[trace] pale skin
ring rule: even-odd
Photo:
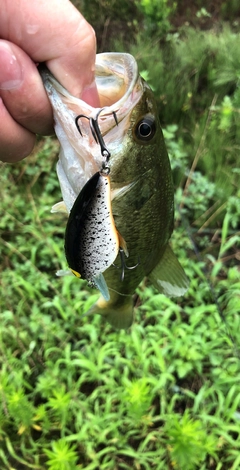
[[[52,73],[73,95],[80,97],[93,106],[99,106],[97,91],[94,80],[94,69],[96,49],[95,32],[69,0],[0,0],[0,144],[0,160],[11,162],[19,161],[31,153],[35,144],[36,134],[46,135],[53,133],[53,121],[52,110],[36,66],[40,62],[45,62]]]

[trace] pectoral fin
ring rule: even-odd
[[[60,201],[62,202],[56,203],[56,204],[52,206],[51,211],[51,213],[63,213],[67,215],[68,215],[68,211],[66,206],[64,202],[65,201]]]
[[[62,277],[70,275],[71,276],[73,276],[74,275],[72,271],[73,270],[67,269],[63,270],[59,270],[56,272],[56,276],[58,277]]]
[[[135,186],[136,182],[134,181],[124,186],[119,187],[111,188],[111,200],[120,198],[124,196],[126,194]]]
[[[189,281],[186,275],[177,258],[168,244],[164,253],[158,264],[148,276],[150,280],[156,289],[160,292],[168,296],[172,297],[176,297],[184,295],[187,290],[189,285]]]

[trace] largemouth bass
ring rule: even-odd
[[[81,100],[69,94],[48,71],[43,69],[41,73],[45,87],[53,108],[56,134],[61,144],[57,172],[64,202],[54,206],[53,211],[65,211],[69,214],[79,194],[87,183],[102,167],[102,158],[99,143],[89,123],[97,114],[99,130],[110,155],[109,159],[111,190],[111,208],[116,228],[125,244],[125,250],[121,249],[114,263],[103,272],[111,299],[107,300],[101,296],[95,305],[90,309],[89,313],[99,313],[116,328],[128,328],[133,322],[133,309],[132,296],[136,288],[146,275],[159,291],[170,296],[182,296],[188,288],[188,279],[169,245],[169,240],[173,230],[174,204],[174,192],[170,164],[152,91],[139,74],[136,61],[131,55],[119,53],[97,54],[95,74],[101,108],[94,108]],[[77,116],[82,117],[78,126],[75,121]],[[104,240],[100,229],[99,236]]]

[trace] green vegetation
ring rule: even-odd
[[[16,165],[1,165],[1,230],[0,362],[0,470],[99,470],[135,469],[140,470],[237,470],[240,466],[240,283],[239,260],[240,232],[239,174],[240,130],[239,53],[240,35],[228,26],[204,32],[187,28],[172,31],[171,22],[164,41],[157,36],[158,24],[150,37],[147,12],[139,12],[138,22],[145,15],[146,34],[136,35],[127,48],[137,58],[140,69],[155,91],[173,170],[176,193],[176,226],[172,241],[173,248],[191,281],[188,293],[182,299],[172,300],[156,292],[146,279],[139,286],[136,299],[136,320],[130,331],[115,331],[99,317],[81,317],[98,296],[86,283],[70,277],[56,278],[55,271],[66,268],[63,250],[63,235],[66,221],[63,216],[50,214],[50,207],[61,198],[55,167],[59,145],[54,138],[40,139],[31,157]],[[236,15],[237,2],[222,2],[222,16],[232,4]],[[123,2],[119,14],[128,15],[127,4]],[[114,2],[101,1],[101,5],[107,10]],[[170,23],[176,7],[171,14],[165,8],[166,18]],[[197,1],[198,11],[206,6]],[[122,48],[120,41],[111,48]]]

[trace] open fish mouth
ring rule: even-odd
[[[96,56],[95,78],[100,101],[100,108],[95,108],[80,99],[73,96],[56,80],[46,68],[40,70],[43,82],[54,111],[55,131],[58,138],[61,143],[61,149],[57,166],[57,172],[64,201],[69,212],[80,191],[92,175],[102,167],[102,157],[99,146],[96,141],[89,125],[89,120],[84,117],[95,119],[98,113],[98,123],[101,134],[112,157],[118,153],[124,136],[128,129],[131,112],[140,99],[143,93],[143,83],[138,71],[137,63],[130,54],[112,53],[103,53]],[[83,116],[76,126],[76,117],[80,115]],[[80,136],[78,125],[81,130]]]

